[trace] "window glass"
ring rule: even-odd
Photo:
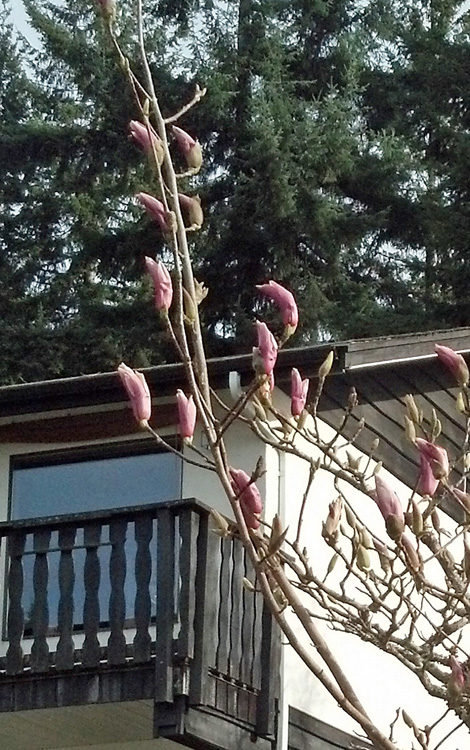
[[[11,518],[15,520],[92,511],[131,506],[177,499],[181,496],[181,460],[172,453],[153,453],[118,456],[34,466],[13,466],[11,486]]]

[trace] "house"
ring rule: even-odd
[[[222,539],[213,533],[209,507],[230,513],[214,475],[200,467],[198,455],[188,454],[195,463],[183,463],[172,448],[178,448],[174,394],[178,387],[186,388],[181,365],[164,365],[145,372],[155,401],[153,424],[167,444],[163,446],[138,430],[121,384],[115,372],[0,388],[0,519],[3,619],[0,647],[0,746],[10,749],[169,750],[178,744],[196,748],[322,750],[366,746],[323,699],[317,686],[282,645],[278,631],[260,597],[244,586],[243,578],[255,579],[238,539]],[[358,438],[357,449],[367,452],[371,439],[381,437],[376,456],[401,484],[411,488],[416,480],[418,462],[402,432],[403,395],[410,393],[443,413],[443,444],[450,447],[461,444],[464,430],[454,413],[455,391],[451,378],[431,351],[435,340],[461,351],[470,351],[470,328],[335,344],[336,360],[318,409],[325,426],[338,427],[351,385],[356,388],[360,404],[345,429],[353,434],[362,416],[367,425]],[[268,470],[259,483],[270,515],[277,511],[286,520],[295,509],[287,494],[296,489],[296,468],[254,438],[244,425],[235,424],[226,437],[232,464],[251,470],[261,454]],[[331,345],[281,351],[276,371],[278,404],[285,403],[291,366],[297,366],[304,376],[314,377]],[[239,356],[210,361],[211,384],[226,398],[230,372],[238,372],[243,383],[251,378],[251,356]],[[204,436],[197,434],[194,441],[204,451]],[[459,509],[449,504],[448,514],[458,517]]]

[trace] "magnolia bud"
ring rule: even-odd
[[[404,518],[397,515],[389,515],[385,520],[385,524],[387,532],[390,537],[393,541],[398,541],[401,537],[403,533],[405,525]]]
[[[416,431],[414,422],[407,416],[405,415],[404,419],[405,421],[405,433],[407,438],[410,442],[414,444],[416,439]]]
[[[189,221],[189,225],[188,230],[195,230],[201,228],[204,220],[203,212],[201,206],[201,200],[199,195],[189,196],[182,194],[178,195],[180,203],[186,214]]]
[[[320,366],[318,373],[318,378],[321,380],[325,379],[331,370],[334,360],[334,352],[333,350],[329,352],[326,358]]]
[[[329,562],[324,580],[325,581],[326,579],[334,569],[339,558],[339,555],[336,553],[334,553]]]
[[[369,554],[365,547],[360,544],[357,551],[356,561],[359,569],[365,572],[367,572],[371,567]]]
[[[416,404],[414,398],[411,394],[407,394],[404,398],[407,410],[408,415],[412,422],[416,424],[420,424],[422,420],[422,415]]]
[[[412,504],[412,527],[413,531],[417,537],[421,535],[424,527],[422,514],[420,512],[416,502],[413,499]]]

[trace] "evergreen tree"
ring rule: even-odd
[[[145,4],[148,52],[166,115],[190,98],[196,82],[208,88],[208,95],[178,123],[202,141],[205,157],[202,173],[181,186],[184,192],[200,192],[207,220],[202,231],[190,237],[198,276],[211,290],[203,305],[210,352],[217,354],[248,349],[252,339],[252,322],[264,301],[256,297],[255,284],[274,278],[292,288],[298,298],[303,326],[292,343],[319,339],[396,332],[452,320],[441,312],[450,299],[443,253],[439,273],[432,261],[442,235],[449,243],[443,158],[439,175],[431,181],[443,204],[437,213],[432,190],[421,192],[416,188],[422,175],[434,175],[432,148],[420,150],[419,82],[411,71],[411,46],[417,60],[428,28],[415,35],[405,2],[378,7],[344,0],[334,4],[296,0],[232,0],[228,3],[154,0]],[[10,99],[11,115],[0,124],[0,151],[5,179],[2,191],[4,263],[8,265],[0,287],[0,304],[5,307],[1,379],[36,378],[113,368],[122,357],[142,366],[175,356],[151,309],[149,286],[143,282],[143,255],[165,255],[161,235],[132,200],[135,191],[155,191],[145,160],[127,136],[128,122],[138,113],[104,29],[97,3],[67,0],[59,6],[46,0],[27,0],[28,13],[43,45],[40,52],[22,52],[23,70],[4,19],[2,27],[2,97]],[[118,10],[117,36],[138,74],[133,5],[122,1]],[[420,65],[433,95],[438,96],[426,56],[420,52]],[[465,49],[466,37],[451,39],[454,52]],[[464,171],[456,150],[455,165],[463,191]],[[412,118],[407,112],[413,89],[417,96]],[[456,271],[454,287],[464,277]]]
[[[393,131],[406,145],[410,165],[408,178],[389,206],[387,237],[394,246],[407,249],[407,269],[410,291],[419,305],[414,327],[427,328],[469,325],[470,311],[467,291],[470,278],[468,240],[470,229],[468,158],[470,153],[469,118],[470,16],[464,3],[453,0],[426,0],[417,4],[389,3],[383,9],[383,43],[380,61],[376,58],[365,74],[365,110],[368,114],[368,126],[376,131]]]

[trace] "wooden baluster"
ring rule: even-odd
[[[136,594],[135,601],[135,618],[136,632],[133,644],[133,657],[135,662],[148,662],[151,657],[151,638],[149,630],[151,622],[151,604],[150,583],[152,568],[152,561],[150,547],[153,534],[153,518],[149,516],[141,516],[135,520],[135,536],[137,547],[135,561]]]
[[[127,520],[116,519],[110,522],[109,531],[112,548],[109,568],[111,592],[110,590],[109,610],[110,634],[108,642],[108,664],[121,664],[126,662],[126,640],[124,632],[126,603],[125,598],[126,556],[125,546],[127,525]]]
[[[196,587],[195,638],[194,662],[191,669],[190,684],[190,703],[196,705],[200,704],[214,706],[216,702],[214,678],[209,675],[209,667],[215,667],[218,638],[218,618],[220,597],[219,584],[219,577],[221,565],[221,550],[219,537],[211,531],[212,522],[208,514],[201,517],[197,548]]]
[[[7,622],[7,637],[9,644],[6,656],[6,668],[7,674],[17,674],[23,670],[23,653],[21,645],[24,626],[24,611],[22,605],[23,586],[24,582],[23,565],[23,556],[27,534],[21,531],[11,531],[8,539],[7,552],[9,559],[8,582],[8,594],[9,600]]]
[[[216,667],[223,675],[230,675],[229,657],[230,647],[230,618],[231,596],[231,565],[232,539],[221,539],[221,546],[222,556],[219,586],[220,584],[220,597],[218,627],[218,641]]]
[[[276,702],[279,695],[281,648],[281,632],[265,603],[262,610],[262,632],[260,652],[260,662],[262,666],[260,682],[260,690],[257,697],[256,720],[256,734],[272,736],[275,732],[276,718]]]
[[[157,619],[156,628],[155,701],[168,702],[173,702],[173,646],[175,562],[175,519],[171,511],[163,508],[158,514],[157,533]]]
[[[196,591],[195,582],[197,567],[197,540],[199,528],[199,515],[193,511],[185,510],[179,515],[179,535],[180,539],[179,556],[179,589],[178,606],[180,622],[180,628],[176,645],[175,656],[180,659],[192,659],[194,655],[194,626]]]
[[[73,636],[74,614],[74,591],[75,575],[73,555],[76,533],[76,528],[61,528],[58,533],[58,541],[60,552],[59,568],[58,572],[60,597],[58,607],[58,627],[59,639],[56,654],[56,667],[60,670],[72,669],[74,665],[74,647]]]
[[[84,526],[84,545],[86,549],[86,554],[84,570],[85,598],[83,616],[83,625],[85,636],[82,652],[82,661],[85,666],[97,666],[100,661],[100,646],[98,638],[98,632],[100,624],[100,608],[99,597],[100,575],[100,561],[98,551],[100,545],[102,525],[94,524]]]
[[[261,661],[262,626],[263,602],[262,594],[259,592],[254,595],[254,613],[252,624],[253,661],[252,663],[251,680],[251,685],[256,689],[261,689],[261,677],[264,666]]]
[[[243,547],[239,540],[234,540],[232,546],[232,561],[233,567],[232,571],[231,592],[231,609],[230,618],[231,646],[229,659],[230,665],[229,669],[232,678],[239,680],[241,679],[241,667],[242,649],[241,636],[242,632],[243,596],[244,558]]]
[[[252,674],[254,647],[253,635],[255,616],[255,593],[244,588],[243,595],[243,608],[241,632],[242,638],[242,656],[240,678],[242,682],[250,686],[252,685]],[[245,551],[244,556],[245,577],[254,585],[256,585],[256,577],[252,566]]]
[[[47,640],[49,623],[48,592],[49,568],[47,555],[49,550],[51,535],[50,529],[41,528],[33,533],[33,551],[35,555],[33,573],[34,600],[32,621],[33,641],[31,652],[31,671],[36,672],[43,672],[49,670],[49,648]]]

